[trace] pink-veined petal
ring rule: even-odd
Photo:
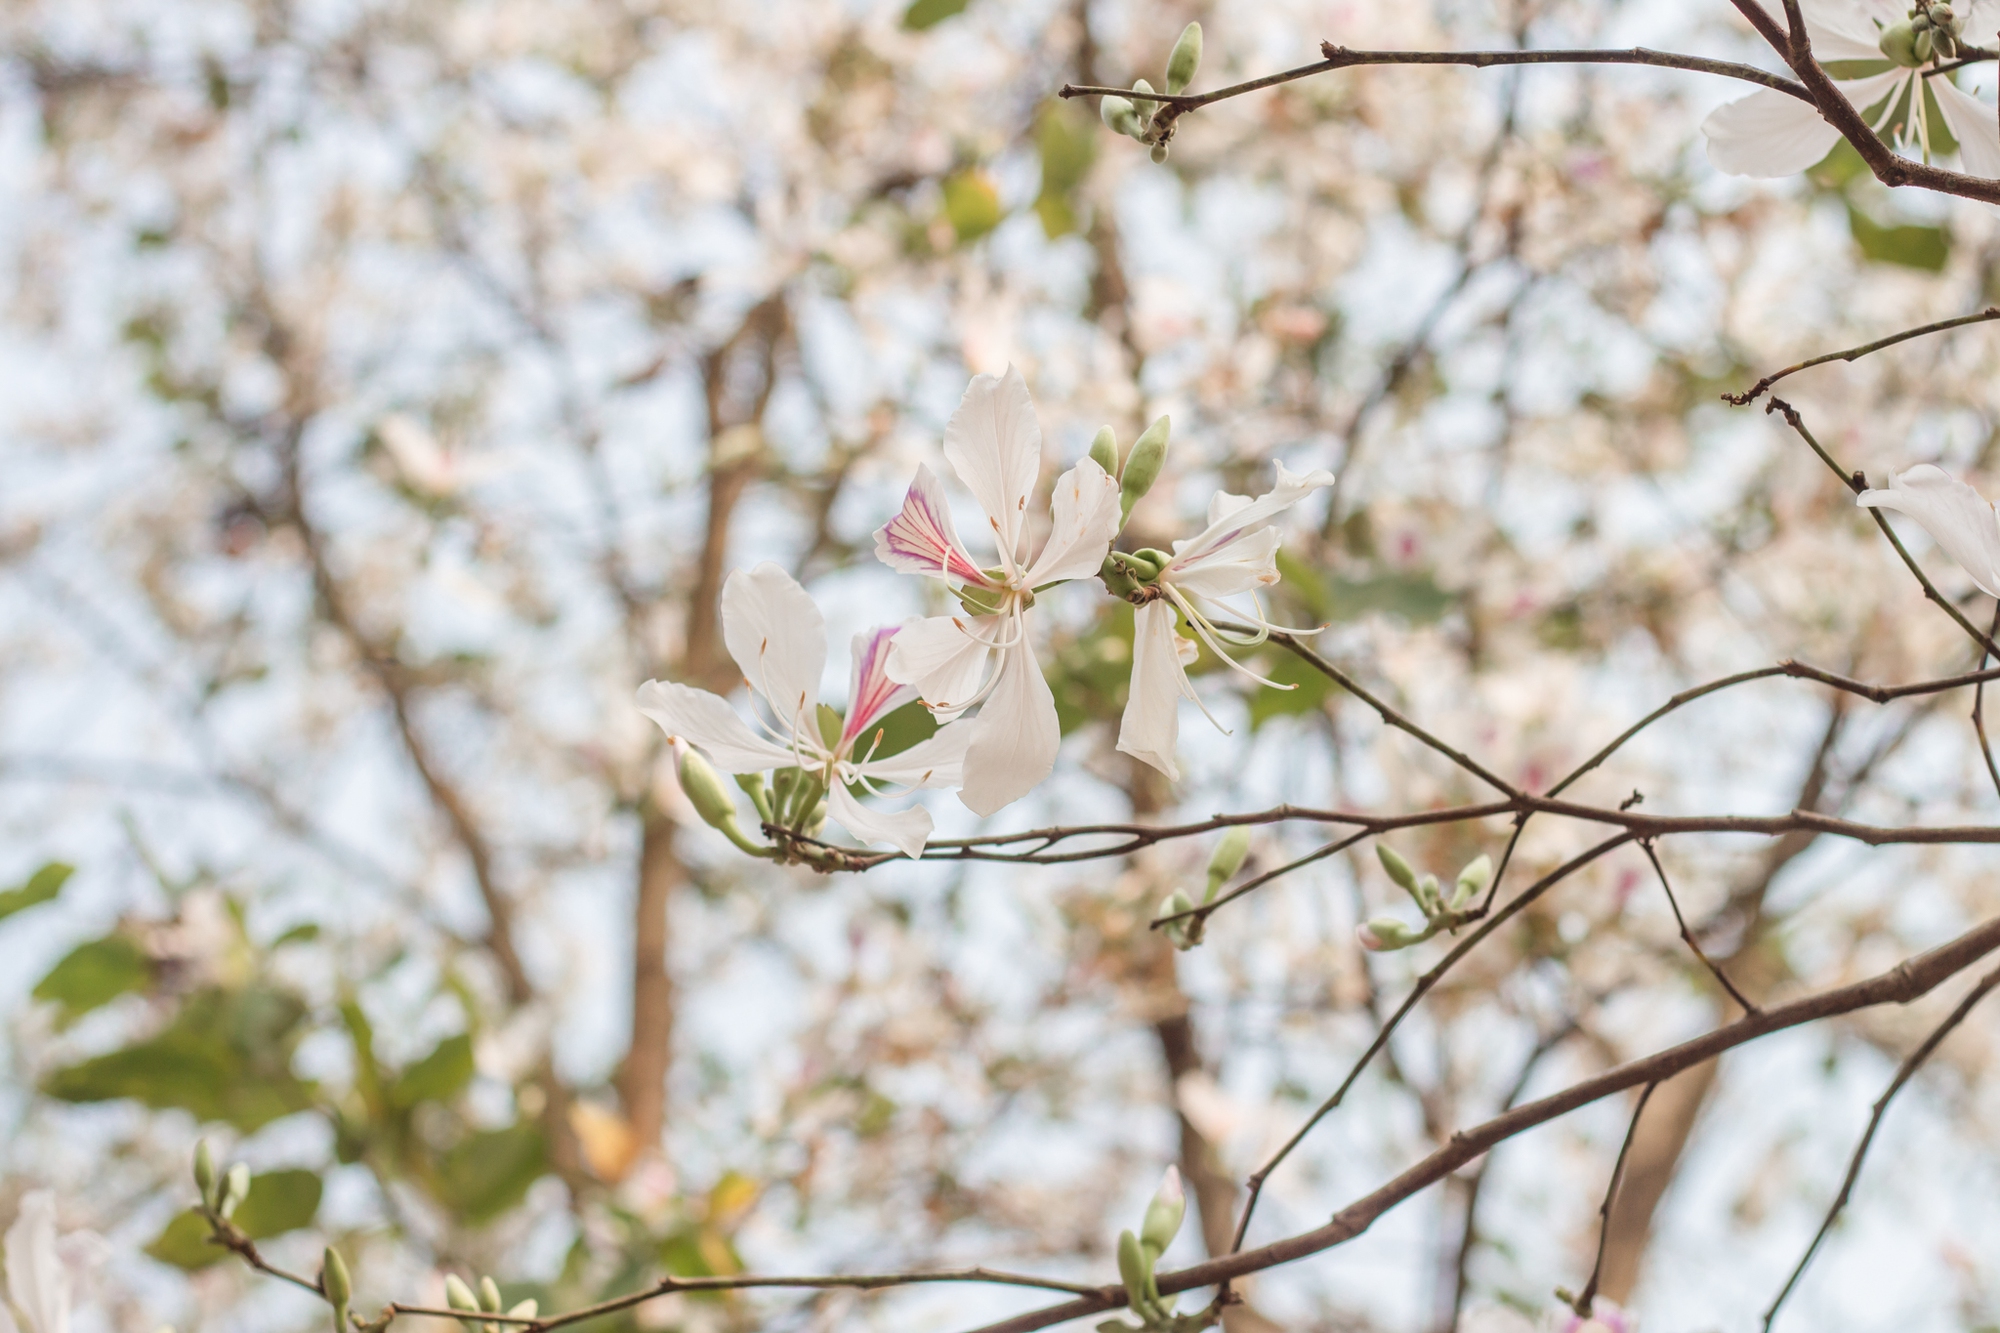
[[[1275,463],[1276,479],[1271,489],[1262,496],[1248,501],[1236,496],[1221,494],[1211,503],[1209,526],[1196,537],[1174,542],[1174,566],[1190,564],[1219,552],[1223,547],[1246,536],[1270,518],[1304,499],[1314,490],[1334,484],[1334,474],[1320,468],[1301,475],[1290,472],[1280,460]]]
[[[960,785],[966,751],[976,732],[976,722],[961,720],[942,727],[930,737],[895,755],[855,764],[856,771],[869,780],[912,787],[946,788]]]
[[[897,571],[985,584],[989,581],[960,543],[941,484],[926,465],[920,465],[898,514],[874,534],[878,559]]]
[[[726,579],[721,596],[722,629],[725,645],[752,687],[768,700],[782,729],[793,727],[802,718],[811,726],[827,649],[824,618],[808,593],[778,564],[766,560],[748,571],[736,570]]]
[[[1022,546],[1026,506],[1039,475],[1043,440],[1031,398],[1022,375],[1010,365],[1003,376],[979,375],[973,378],[945,430],[944,454],[989,518],[1003,566],[1014,569],[1025,563]]]
[[[1719,171],[1762,179],[1793,175],[1821,161],[1842,136],[1811,104],[1770,88],[1718,107],[1701,123],[1709,160]]]
[[[1135,614],[1132,677],[1116,748],[1148,764],[1176,782],[1180,776],[1176,761],[1179,702],[1190,690],[1185,671],[1183,652],[1195,647],[1176,633],[1177,615],[1171,603],[1161,598],[1140,606]]]
[[[1243,533],[1208,553],[1185,563],[1177,559],[1165,576],[1175,586],[1185,591],[1213,599],[1231,596],[1277,583],[1280,578],[1275,559],[1282,535],[1274,524]]]
[[[843,728],[840,748],[844,751],[849,743],[890,712],[918,696],[913,686],[894,681],[887,675],[886,668],[891,646],[898,631],[895,627],[879,627],[855,635],[852,641],[853,669],[849,706]]]
[[[828,794],[828,815],[862,843],[887,842],[912,859],[921,855],[933,827],[931,814],[919,804],[903,811],[893,811],[865,806],[852,795],[846,786],[837,783]]]
[[[965,757],[960,800],[978,815],[989,815],[1027,793],[1051,773],[1060,743],[1060,729],[1052,694],[1036,657],[1026,623],[1031,612],[1022,616],[1022,634],[1000,656],[999,675],[976,720],[975,731]]]
[[[1900,511],[1917,521],[1950,558],[1960,564],[1984,592],[2000,597],[2000,518],[1993,506],[1972,487],[1954,479],[1936,466],[1923,464],[1893,476],[1887,488],[1866,490],[1857,497],[1857,505]]]
[[[637,692],[638,709],[661,726],[670,738],[680,738],[702,750],[716,767],[729,773],[748,773],[793,766],[799,761],[792,751],[755,734],[727,702],[713,693],[674,682],[648,681]]]
[[[1962,169],[1967,173],[1986,178],[2000,178],[2000,120],[1996,120],[1995,108],[1963,91],[1946,75],[1928,81],[1954,139],[1958,139]]]
[[[1023,581],[1030,587],[1096,575],[1121,525],[1120,485],[1095,461],[1086,457],[1058,478],[1052,493],[1052,526],[1047,541]]]
[[[55,1198],[50,1190],[35,1190],[22,1196],[16,1218],[5,1236],[5,1265],[9,1295],[28,1327],[28,1333],[68,1333],[71,1291],[70,1277],[58,1253]]]
[[[891,680],[915,687],[928,707],[947,717],[968,706],[985,682],[993,644],[1009,628],[1004,617],[959,615],[914,619],[903,624],[892,641],[884,670]]]

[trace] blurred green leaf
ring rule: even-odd
[[[130,1098],[157,1109],[181,1108],[204,1120],[222,1120],[248,1131],[313,1105],[313,1086],[290,1073],[290,1060],[305,1013],[303,1003],[286,993],[254,985],[235,992],[213,987],[190,995],[169,1027],[141,1042],[51,1072],[42,1082],[45,1093],[62,1101],[91,1102]]]
[[[1133,606],[1120,600],[1087,634],[1060,643],[1046,673],[1056,706],[1061,732],[1067,734],[1092,719],[1113,719],[1121,713],[1129,689],[1134,625]]]
[[[1247,698],[1250,726],[1253,733],[1275,717],[1301,715],[1321,710],[1335,683],[1293,654],[1280,649],[1274,649],[1264,674],[1270,679],[1282,685],[1291,685],[1297,688],[1282,690],[1261,687],[1250,691]]]
[[[525,1120],[501,1129],[475,1132],[447,1151],[439,1163],[436,1193],[440,1200],[472,1224],[489,1220],[515,1205],[546,1169],[546,1142],[540,1126]]]
[[[1850,204],[1848,211],[1851,234],[1864,255],[1870,260],[1932,272],[1943,270],[1949,254],[1949,237],[1943,228],[1917,225],[1885,225],[1878,223]]]
[[[925,30],[960,13],[966,8],[968,0],[915,0],[904,12],[902,23],[906,29],[917,31]]]
[[[399,1109],[409,1109],[422,1102],[444,1102],[450,1100],[470,1082],[475,1072],[472,1043],[470,1034],[460,1034],[445,1039],[431,1052],[402,1071],[388,1093],[390,1102]]]
[[[884,716],[877,725],[882,738],[878,746],[868,737],[857,744],[858,751],[865,754],[873,745],[875,757],[884,758],[898,754],[931,737],[939,729],[935,717],[919,702],[913,701],[894,710]]]
[[[125,993],[145,988],[154,974],[151,959],[135,941],[120,933],[79,945],[52,968],[33,988],[33,998],[58,1004],[62,1010],[62,1022],[67,1023]]]
[[[1036,140],[1042,166],[1041,190],[1034,207],[1050,240],[1077,230],[1074,193],[1088,172],[1095,156],[1098,125],[1095,116],[1086,119],[1081,109],[1053,99],[1045,103],[1037,119]]]
[[[261,1240],[310,1225],[316,1215],[323,1189],[321,1178],[310,1170],[285,1169],[254,1176],[244,1199],[231,1220],[253,1240]],[[152,1257],[188,1271],[201,1269],[228,1255],[227,1249],[209,1243],[210,1226],[198,1211],[190,1209],[175,1216],[145,1251]]]
[[[320,926],[313,922],[306,922],[290,927],[273,940],[269,947],[275,949],[289,944],[308,942],[316,939],[320,932]]]
[[[58,862],[50,862],[43,865],[18,887],[0,892],[0,920],[18,912],[54,899],[73,872],[73,866]]]
[[[1427,573],[1412,571],[1391,571],[1360,579],[1324,577],[1321,572],[1283,549],[1277,553],[1277,564],[1285,587],[1318,619],[1328,622],[1348,622],[1379,611],[1416,625],[1438,620],[1455,601],[1451,594],[1439,588]]]
[[[966,168],[945,179],[942,187],[945,214],[961,244],[971,243],[996,228],[1004,216],[996,190],[990,178],[977,168]]]

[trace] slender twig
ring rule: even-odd
[[[1746,998],[1721,969],[1703,950],[1689,929],[1651,839],[1640,839],[1640,845],[1652,866],[1670,905],[1682,939],[1715,979],[1747,1014],[1758,1013],[1758,1007]]]
[[[1763,377],[1743,393],[1722,393],[1722,400],[1738,406],[1748,405],[1784,378],[1810,368],[1835,361],[1852,362],[1864,356],[1911,339],[1976,323],[2000,319],[2000,307],[1989,307],[1979,313],[1936,322],[1902,331],[1863,345],[1810,358]]]
[[[1872,978],[1803,997],[1715,1029],[1706,1034],[1604,1072],[1452,1135],[1448,1142],[1366,1196],[1338,1211],[1327,1224],[1251,1250],[1240,1250],[1155,1277],[1162,1295],[1213,1285],[1307,1257],[1355,1238],[1386,1212],[1505,1141],[1577,1109],[1627,1089],[1660,1082],[1758,1038],[1805,1024],[1885,1004],[1908,1004],[2000,948],[2000,917],[1996,917],[1939,946]],[[1124,1286],[1111,1284],[1072,1301],[1028,1312],[980,1328],[974,1333],[1025,1333],[1124,1305]]]
[[[1983,677],[1976,686],[1971,714],[1982,757],[1997,794],[2000,794],[2000,767],[1996,764],[1983,721],[1983,693],[1985,681]],[[1996,602],[1995,615],[1988,637],[2000,636],[2000,602]],[[1980,659],[1982,677],[1988,655],[1986,648],[1982,645]]]
[[[1763,1328],[1767,1333],[1780,1309],[1790,1295],[1849,1200],[1862,1165],[1891,1100],[1980,1001],[2000,983],[2000,968],[1987,973],[1953,1010],[1902,1063],[1892,1081],[1875,1103],[1867,1126],[1852,1155],[1841,1187],[1814,1237],[1770,1307],[1762,1315]]]
[[[1587,1283],[1571,1304],[1578,1316],[1589,1319],[1599,1286],[1609,1235],[1610,1211],[1622,1178],[1625,1165],[1647,1103],[1659,1084],[1651,1081],[1643,1088],[1629,1122],[1627,1131],[1615,1160],[1613,1170],[1600,1206],[1600,1232],[1595,1260]]]

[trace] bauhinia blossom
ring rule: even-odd
[[[2000,128],[1992,108],[1960,89],[1939,66],[1950,64],[1950,43],[1927,41],[1912,49],[1904,0],[1800,0],[1815,58],[1835,73],[1835,85],[1879,133],[1894,122],[1901,146],[1928,159],[1943,147],[1931,114],[1932,102],[1958,146],[1963,170],[1973,175],[2000,178]],[[1842,137],[1811,102],[1768,88],[1719,107],[1702,123],[1711,162],[1726,173],[1777,178],[1802,171],[1820,161]],[[1964,42],[1990,42],[2000,21],[2000,8],[1985,0],[1951,21]],[[1930,97],[1912,96],[1918,88],[1928,89]]]
[[[1051,528],[1037,555],[1029,554],[1028,506],[1041,466],[1042,436],[1025,382],[1011,366],[1003,377],[975,376],[945,430],[944,454],[986,515],[998,563],[983,566],[959,540],[942,488],[928,468],[920,466],[899,513],[875,534],[878,558],[898,571],[936,577],[957,588],[964,613],[910,621],[897,632],[887,666],[889,678],[913,685],[939,719],[952,719],[980,704],[965,759],[961,801],[976,813],[989,814],[1025,794],[1051,772],[1061,738],[1054,701],[1034,652],[1032,607],[1037,593],[1056,583],[1096,575],[1121,522],[1119,483],[1089,457],[1058,477],[1051,496]]]
[[[828,652],[824,619],[807,592],[780,567],[767,560],[749,571],[737,570],[725,582],[721,602],[724,642],[755,696],[767,705],[770,715],[754,731],[726,700],[708,691],[673,682],[647,681],[638,692],[639,709],[674,737],[695,746],[721,771],[739,774],[798,768],[826,795],[829,816],[863,842],[888,842],[913,858],[920,854],[934,825],[922,806],[896,812],[864,807],[849,788],[889,784],[908,789],[956,786],[971,733],[965,726],[947,726],[907,750],[876,758],[882,738],[878,725],[892,710],[915,699],[915,691],[891,680],[883,670],[898,630],[883,627],[854,636],[854,670],[848,709],[835,738],[829,741],[819,725],[818,686]]]
[[[1984,592],[2000,597],[2000,513],[1971,486],[1955,480],[1936,466],[1923,464],[1891,477],[1886,487],[1866,490],[1856,498],[1860,506],[1901,511],[1917,521],[1947,555],[1960,564]]]
[[[1297,476],[1278,463],[1274,488],[1256,499],[1221,492],[1210,504],[1207,527],[1194,537],[1175,542],[1172,557],[1154,565],[1146,554],[1115,557],[1142,585],[1127,596],[1137,603],[1131,685],[1116,747],[1177,780],[1178,703],[1182,697],[1201,704],[1185,672],[1199,651],[1195,642],[1179,635],[1176,622],[1184,616],[1196,635],[1228,665],[1261,684],[1283,688],[1234,661],[1223,645],[1246,647],[1261,643],[1276,626],[1266,620],[1254,597],[1257,590],[1280,581],[1275,559],[1281,538],[1278,528],[1265,521],[1335,480],[1333,474],[1321,469]],[[1216,614],[1257,627],[1249,636],[1216,626]],[[1251,593],[1249,606],[1232,605],[1222,599]]]
[[[0,1333],[69,1333],[74,1274],[103,1260],[106,1244],[93,1232],[75,1232],[63,1237],[57,1234],[55,1198],[49,1190],[37,1190],[22,1196],[17,1217],[5,1234],[5,1265],[7,1301],[0,1303]]]

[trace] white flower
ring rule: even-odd
[[[1933,132],[1927,98],[1911,98],[1912,87],[1920,83],[1929,89],[1952,137],[1958,141],[1962,169],[1973,175],[2000,178],[2000,128],[1992,108],[1958,88],[1937,66],[1949,62],[1937,54],[1918,68],[1891,60],[1879,44],[1881,30],[1905,20],[1902,0],[1801,0],[1815,59],[1833,73],[1836,85],[1879,133],[1901,112],[1899,146],[1933,156]],[[1771,88],[1719,107],[1702,123],[1710,161],[1722,171],[1756,177],[1781,177],[1801,171],[1820,161],[1842,136],[1811,103]],[[1975,0],[1962,27],[1962,40],[1974,44],[1992,39],[2000,16],[1989,0]]]
[[[998,566],[983,569],[959,540],[939,481],[921,465],[900,512],[875,534],[878,558],[898,571],[936,577],[960,587],[966,613],[911,621],[898,632],[887,667],[891,679],[912,684],[939,718],[956,718],[976,704],[982,705],[965,759],[961,800],[976,813],[988,815],[1024,794],[1051,772],[1061,737],[1054,702],[1034,653],[1031,610],[1035,593],[1053,584],[1096,574],[1121,524],[1119,483],[1088,457],[1057,479],[1051,496],[1052,528],[1038,555],[1029,559],[1026,509],[1040,470],[1042,437],[1025,381],[1010,365],[1004,377],[975,376],[946,428],[945,456],[985,512],[997,552]]]
[[[1183,615],[1198,636],[1230,666],[1262,684],[1283,688],[1236,663],[1223,649],[1224,642],[1247,647],[1261,642],[1275,628],[1254,605],[1247,610],[1223,603],[1222,598],[1254,592],[1279,581],[1275,558],[1281,537],[1276,526],[1262,522],[1335,481],[1332,473],[1318,469],[1302,476],[1291,473],[1279,461],[1275,486],[1257,500],[1221,492],[1210,504],[1207,528],[1193,538],[1175,542],[1173,556],[1141,593],[1147,598],[1136,611],[1132,679],[1116,747],[1177,780],[1178,702],[1182,697],[1201,704],[1185,672],[1198,653],[1197,644],[1178,635],[1175,622]],[[1203,608],[1256,624],[1259,630],[1248,639],[1217,628]]]
[[[750,728],[726,701],[711,692],[672,682],[648,681],[638,691],[639,708],[669,734],[701,749],[720,770],[737,774],[796,767],[816,776],[826,793],[830,816],[860,840],[888,842],[913,858],[921,853],[933,826],[929,813],[920,807],[894,813],[863,807],[849,789],[855,784],[872,791],[877,782],[910,788],[957,785],[970,732],[964,727],[946,726],[928,739],[889,757],[872,758],[881,733],[868,740],[869,729],[916,694],[888,679],[883,670],[897,630],[881,628],[854,636],[854,668],[849,705],[837,739],[830,743],[822,736],[816,699],[827,650],[824,618],[805,590],[776,564],[767,561],[748,571],[736,570],[725,582],[721,600],[724,642],[754,693],[765,701],[773,715],[760,734]]]
[[[1955,480],[1936,466],[1921,464],[1891,478],[1887,487],[1864,491],[1856,498],[1859,506],[1901,511],[1917,521],[1947,555],[1960,564],[1984,592],[2000,597],[2000,518],[1993,505],[1969,485]]]
[[[4,1303],[0,1303],[0,1333],[69,1333],[74,1276],[104,1260],[105,1242],[93,1232],[77,1232],[58,1237],[55,1200],[51,1191],[39,1190],[23,1195],[17,1217],[5,1234],[5,1265],[7,1296],[19,1318],[19,1325]]]

